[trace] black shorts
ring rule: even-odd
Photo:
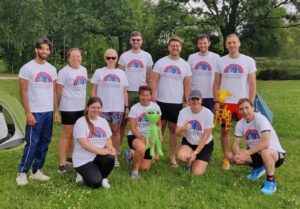
[[[133,135],[127,135],[128,144],[131,149],[134,150],[135,150],[133,146],[133,141],[135,140],[139,140]],[[144,159],[149,160],[153,159],[152,158],[152,156],[150,154],[150,148],[148,148],[145,152]]]
[[[179,104],[165,103],[157,101],[157,105],[158,104],[160,108],[162,113],[161,118],[161,120],[164,120],[169,121],[176,124],[177,122],[178,116],[180,111],[183,107],[183,105],[181,104]]]
[[[213,139],[212,141],[205,145],[201,151],[197,154],[196,159],[196,160],[200,160],[208,162],[210,161],[212,155],[214,143]],[[188,142],[184,136],[182,140],[182,145],[185,145],[189,147],[194,151],[195,151],[198,146],[199,145],[193,145]]]
[[[65,111],[60,111],[61,117],[61,123],[64,125],[74,125],[76,123],[77,119],[83,116],[84,114],[84,110],[80,111],[69,112]]]
[[[260,154],[258,153],[253,153],[255,154],[251,155],[252,163],[249,165],[253,168],[258,168],[264,165],[263,163],[263,159],[262,159]],[[285,159],[285,153],[278,152],[278,159],[275,164],[275,168],[276,168],[282,165]]]
[[[203,106],[207,108],[213,113],[214,113],[214,102],[213,98],[203,98],[202,101],[202,106]]]

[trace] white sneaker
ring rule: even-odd
[[[25,173],[18,173],[16,180],[17,185],[22,186],[28,184],[27,174]]]
[[[43,181],[46,181],[50,179],[50,177],[49,177],[44,174],[43,173],[41,170],[37,170],[36,173],[33,174],[32,172],[29,178],[32,179]]]
[[[120,163],[116,158],[115,160],[114,167],[120,167]]]
[[[83,182],[83,178],[82,177],[78,172],[76,178],[76,183],[78,183]]]
[[[107,178],[103,178],[105,179],[102,179],[102,187],[106,189],[109,189],[111,187],[109,183]]]

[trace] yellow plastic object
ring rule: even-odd
[[[218,98],[220,103],[220,107],[215,113],[214,121],[214,125],[215,127],[218,121],[219,121],[220,124],[225,124],[225,130],[228,132],[231,126],[231,118],[232,120],[231,112],[227,109],[227,105],[225,103],[227,96],[232,96],[232,93],[224,90],[219,89],[221,90],[218,90]]]

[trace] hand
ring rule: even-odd
[[[129,110],[129,108],[125,108],[124,117],[124,118],[128,118]]]
[[[182,126],[182,130],[185,131],[189,131],[187,130],[191,129],[191,124],[187,122]]]
[[[247,150],[246,149],[242,149],[236,154],[235,154],[233,158],[236,163],[239,164],[244,164],[248,161],[247,160],[250,156]]]
[[[194,152],[192,152],[188,158],[188,162],[191,163],[196,159],[196,153]]]
[[[57,110],[54,114],[54,121],[55,123],[59,123],[60,121],[60,116],[58,111]]]
[[[30,126],[34,126],[37,122],[34,116],[31,112],[30,112],[26,114],[26,123]]]
[[[220,107],[220,103],[218,102],[217,101],[214,105],[215,112],[216,111],[218,111]]]
[[[106,155],[110,154],[110,150],[107,148],[102,148],[104,149],[100,149],[100,153],[98,154],[102,155]]]
[[[107,148],[110,153],[108,154],[113,155],[115,156],[116,155],[116,151],[114,147],[110,146],[107,147]]]

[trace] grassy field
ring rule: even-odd
[[[246,177],[251,168],[234,166],[228,171],[222,171],[221,166],[221,153],[219,133],[219,129],[214,129],[215,146],[213,159],[208,168],[207,173],[203,176],[193,176],[185,171],[184,165],[177,169],[172,169],[168,162],[168,157],[162,158],[160,162],[154,164],[150,171],[141,173],[142,177],[138,180],[131,180],[129,176],[130,166],[122,159],[120,168],[114,169],[109,178],[112,186],[111,190],[97,189],[93,190],[79,184],[75,184],[75,174],[71,175],[62,174],[57,172],[58,160],[57,149],[60,129],[59,125],[55,124],[53,138],[43,171],[51,176],[51,180],[43,183],[30,181],[28,185],[19,188],[15,182],[18,165],[21,157],[22,149],[0,152],[0,176],[1,180],[0,195],[0,208],[130,208],[183,208],[246,208],[300,208],[300,183],[299,179],[300,165],[298,161],[300,157],[300,131],[299,127],[300,115],[300,81],[258,81],[258,90],[270,106],[275,115],[274,126],[280,138],[283,147],[287,152],[286,163],[276,171],[278,190],[273,196],[264,196],[259,192],[264,178],[254,182],[247,181]],[[0,90],[9,91],[19,99],[17,81],[6,81],[0,80]],[[164,146],[164,152],[167,157],[168,150],[167,142]],[[123,143],[123,150],[128,147],[127,143]]]

